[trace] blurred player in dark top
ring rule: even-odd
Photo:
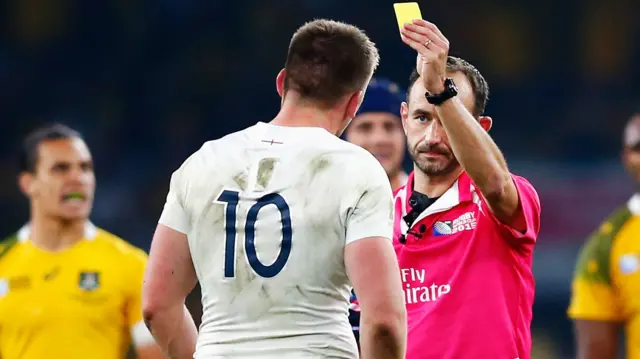
[[[345,132],[345,139],[364,148],[374,155],[383,166],[394,190],[403,185],[408,177],[402,167],[405,154],[405,138],[400,117],[400,107],[403,100],[404,91],[395,83],[383,78],[373,78],[368,86],[365,98],[358,113]]]

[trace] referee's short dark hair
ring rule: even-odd
[[[35,173],[38,159],[38,146],[44,141],[75,138],[83,139],[79,132],[63,124],[57,123],[48,125],[44,126],[35,129],[26,136],[23,142],[19,160],[20,172],[26,172]]]
[[[487,82],[478,70],[468,62],[460,58],[448,55],[446,69],[450,73],[460,72],[464,74],[470,82],[474,95],[474,107],[472,113],[473,116],[477,117],[483,115],[488,101],[489,93],[489,87]],[[420,75],[414,68],[409,80],[409,86],[407,90],[407,98],[408,98],[415,83],[420,76]]]

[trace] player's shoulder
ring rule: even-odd
[[[576,267],[575,276],[584,279],[600,282],[609,283],[611,279],[610,274],[611,253],[619,233],[622,228],[632,216],[632,214],[627,205],[618,208],[609,215],[601,224],[597,230],[592,233],[583,245],[580,251]]]
[[[334,171],[339,171],[342,179],[351,179],[363,177],[370,178],[373,172],[380,174],[385,173],[380,163],[370,152],[359,146],[341,139],[338,137],[328,132],[318,132],[319,135],[299,144],[300,151],[296,152],[302,155],[294,157],[297,159],[303,158],[305,161],[309,161],[312,168],[316,165],[325,168],[330,168]]]
[[[96,233],[94,239],[95,243],[107,250],[102,253],[108,253],[112,256],[125,261],[142,262],[146,262],[147,256],[146,252],[130,243],[118,236],[102,228],[96,228]]]
[[[211,162],[215,161],[216,155],[215,157],[217,147],[216,142],[218,140],[211,140],[203,143],[199,149],[191,153],[182,163],[176,172],[184,171],[191,167],[198,167],[202,166],[207,157]]]
[[[333,147],[329,147],[329,152],[346,165],[345,170],[356,176],[360,174],[368,176],[373,172],[377,172],[378,174],[385,173],[383,168],[379,161],[368,151],[360,146],[354,144],[340,139],[338,137],[332,136],[334,140],[333,143]]]
[[[15,248],[19,242],[19,239],[18,232],[16,232],[0,240],[0,260],[11,250]]]
[[[323,141],[328,144],[330,149],[337,151],[342,152],[348,155],[353,156],[365,158],[371,158],[375,159],[371,153],[362,147],[360,146],[344,140],[336,136],[335,136],[329,134],[323,138]]]
[[[622,227],[634,216],[626,204],[615,209],[600,225],[597,230],[592,233],[587,242],[602,242],[610,245],[614,242]]]
[[[251,135],[259,126],[258,125],[254,125],[225,135],[216,139],[206,141],[196,153],[205,154],[218,153],[222,151],[228,152],[230,150],[241,148],[249,142]]]
[[[222,137],[216,139],[205,141],[197,150],[193,152],[185,159],[176,172],[187,172],[193,169],[200,171],[207,167],[214,168],[221,158],[226,159],[233,155],[233,153],[242,152],[247,141],[251,127],[242,130],[230,133]]]
[[[381,163],[368,151],[358,147],[358,149],[353,151],[353,156],[345,166],[350,170],[347,173],[350,178],[355,182],[360,184],[360,187],[364,189],[369,188],[383,188],[389,192],[389,196],[392,197],[393,191],[387,174]]]

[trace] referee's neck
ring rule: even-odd
[[[462,172],[462,168],[457,169],[449,173],[441,175],[429,175],[417,168],[414,168],[414,174],[413,191],[415,191],[426,195],[431,198],[437,198],[444,194],[455,182]]]

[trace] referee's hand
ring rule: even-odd
[[[401,32],[403,42],[418,52],[416,65],[416,69],[420,75],[426,89],[430,94],[438,94],[444,92],[444,81],[446,77],[446,65],[449,48],[449,42],[446,38],[435,25],[425,20],[417,19],[410,24],[406,24]]]

